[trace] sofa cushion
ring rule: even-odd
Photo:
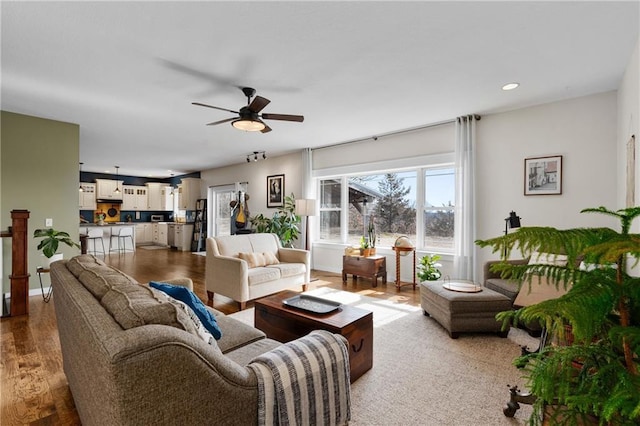
[[[99,266],[107,266],[104,262],[92,255],[84,254],[73,257],[69,261],[65,263],[67,268],[77,279],[83,271]]]
[[[566,266],[568,259],[567,255],[538,252],[532,252],[531,256],[528,263],[529,265],[533,265],[537,264],[540,265],[545,265]]]
[[[259,284],[280,279],[281,277],[281,271],[273,266],[264,267],[249,269],[248,272],[248,285],[250,286]]]
[[[192,291],[185,287],[172,285],[165,283],[151,281],[148,285],[165,293],[171,297],[185,303],[195,314],[201,323],[216,340],[220,339],[222,335],[221,331],[213,314],[207,310],[205,306],[202,302]]]
[[[256,253],[250,252],[246,253],[242,252],[238,254],[239,258],[246,261],[248,265],[248,268],[253,268],[265,266],[266,263],[264,255],[261,253]]]
[[[78,277],[78,279],[83,285],[86,288],[99,300],[114,286],[138,285],[136,282],[131,280],[130,277],[124,274],[118,270],[105,265],[103,266],[97,266],[91,269],[83,270]]]
[[[300,275],[306,273],[306,268],[304,264],[300,263],[279,263],[279,264],[267,266],[267,269],[276,269],[280,271],[280,276],[283,278]]]
[[[216,342],[221,351],[225,354],[256,341],[264,339],[266,337],[265,333],[258,329],[248,325],[234,318],[227,316],[217,316],[218,323],[224,336]]]
[[[161,324],[175,327],[189,332],[193,334],[197,334],[194,324],[185,313],[177,309],[175,305],[169,302],[167,295],[151,288],[137,284],[133,285],[112,287],[102,299],[101,304],[110,313],[123,329],[128,329],[149,324]]]
[[[237,236],[216,237],[215,240],[219,251],[222,256],[238,257],[238,253],[246,253],[254,251],[250,241],[248,238],[242,238],[246,236]]]
[[[278,242],[278,238],[275,234],[265,233],[247,234],[248,239],[250,240],[253,252],[258,252],[262,253],[267,252],[277,253],[279,248]]]
[[[485,281],[485,287],[497,292],[505,295],[512,301],[515,299],[519,291],[519,286],[517,282],[513,280],[508,279],[496,278],[490,278]]]

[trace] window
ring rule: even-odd
[[[320,182],[320,230],[319,239],[324,241],[341,242],[341,191],[342,185],[340,179],[328,179]]]
[[[451,252],[454,248],[453,228],[454,221],[455,179],[453,166],[449,164],[444,166],[404,170],[396,170],[367,174],[357,174],[319,179],[320,199],[320,241],[354,245],[358,245],[362,236],[367,236],[366,230],[370,222],[375,223],[377,238],[376,247],[391,247],[399,236],[407,235],[414,242],[418,248],[441,252]]]
[[[439,168],[437,169],[427,169],[425,173],[425,199],[423,215],[424,225],[424,239],[423,246],[433,248],[438,251],[453,251],[454,247],[454,213],[455,191],[455,176],[453,168]]]

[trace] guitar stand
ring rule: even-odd
[[[536,401],[536,397],[530,393],[524,393],[519,390],[517,386],[512,387],[508,385],[510,394],[510,398],[503,410],[503,414],[507,417],[512,418],[520,407],[520,403],[530,405]],[[546,329],[543,329],[540,336],[540,343],[537,349],[533,351],[528,350],[526,346],[521,346],[521,355],[523,356],[531,354],[536,352],[540,352],[547,344],[547,334]],[[526,362],[521,362],[516,365],[519,368],[524,368]]]
[[[510,399],[507,403],[503,410],[503,414],[507,417],[512,418],[520,407],[520,403],[531,405],[536,401],[536,397],[530,393],[523,393],[519,390],[517,386],[512,386],[514,387],[509,387],[510,395]]]

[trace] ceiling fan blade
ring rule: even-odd
[[[268,113],[264,113],[260,116],[264,119],[280,120],[285,121],[303,122],[305,117],[298,115],[276,114]]]
[[[237,119],[237,117],[233,117],[231,118],[225,119],[214,122],[208,123],[205,125],[209,126],[216,125],[228,122],[233,121]]]
[[[272,130],[269,126],[265,124],[265,127],[262,131],[261,129],[261,133],[266,133],[271,131]]]
[[[200,106],[215,109],[225,111],[238,114],[240,113],[237,111],[232,110],[224,108],[213,106],[201,103],[196,102],[192,102],[192,105]]]
[[[256,96],[253,100],[248,107],[249,110],[255,113],[259,113],[264,107],[270,103],[270,100],[262,97],[260,96]]]

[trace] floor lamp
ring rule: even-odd
[[[510,211],[509,217],[505,218],[505,237],[508,233],[508,229],[511,228],[519,228],[521,227],[520,218],[514,211]],[[504,251],[504,257],[506,257],[507,253],[507,248],[505,244]]]
[[[304,217],[305,223],[305,249],[310,251],[309,238],[308,221],[308,217],[316,215],[316,199],[296,199],[295,202],[295,213],[299,216]]]

